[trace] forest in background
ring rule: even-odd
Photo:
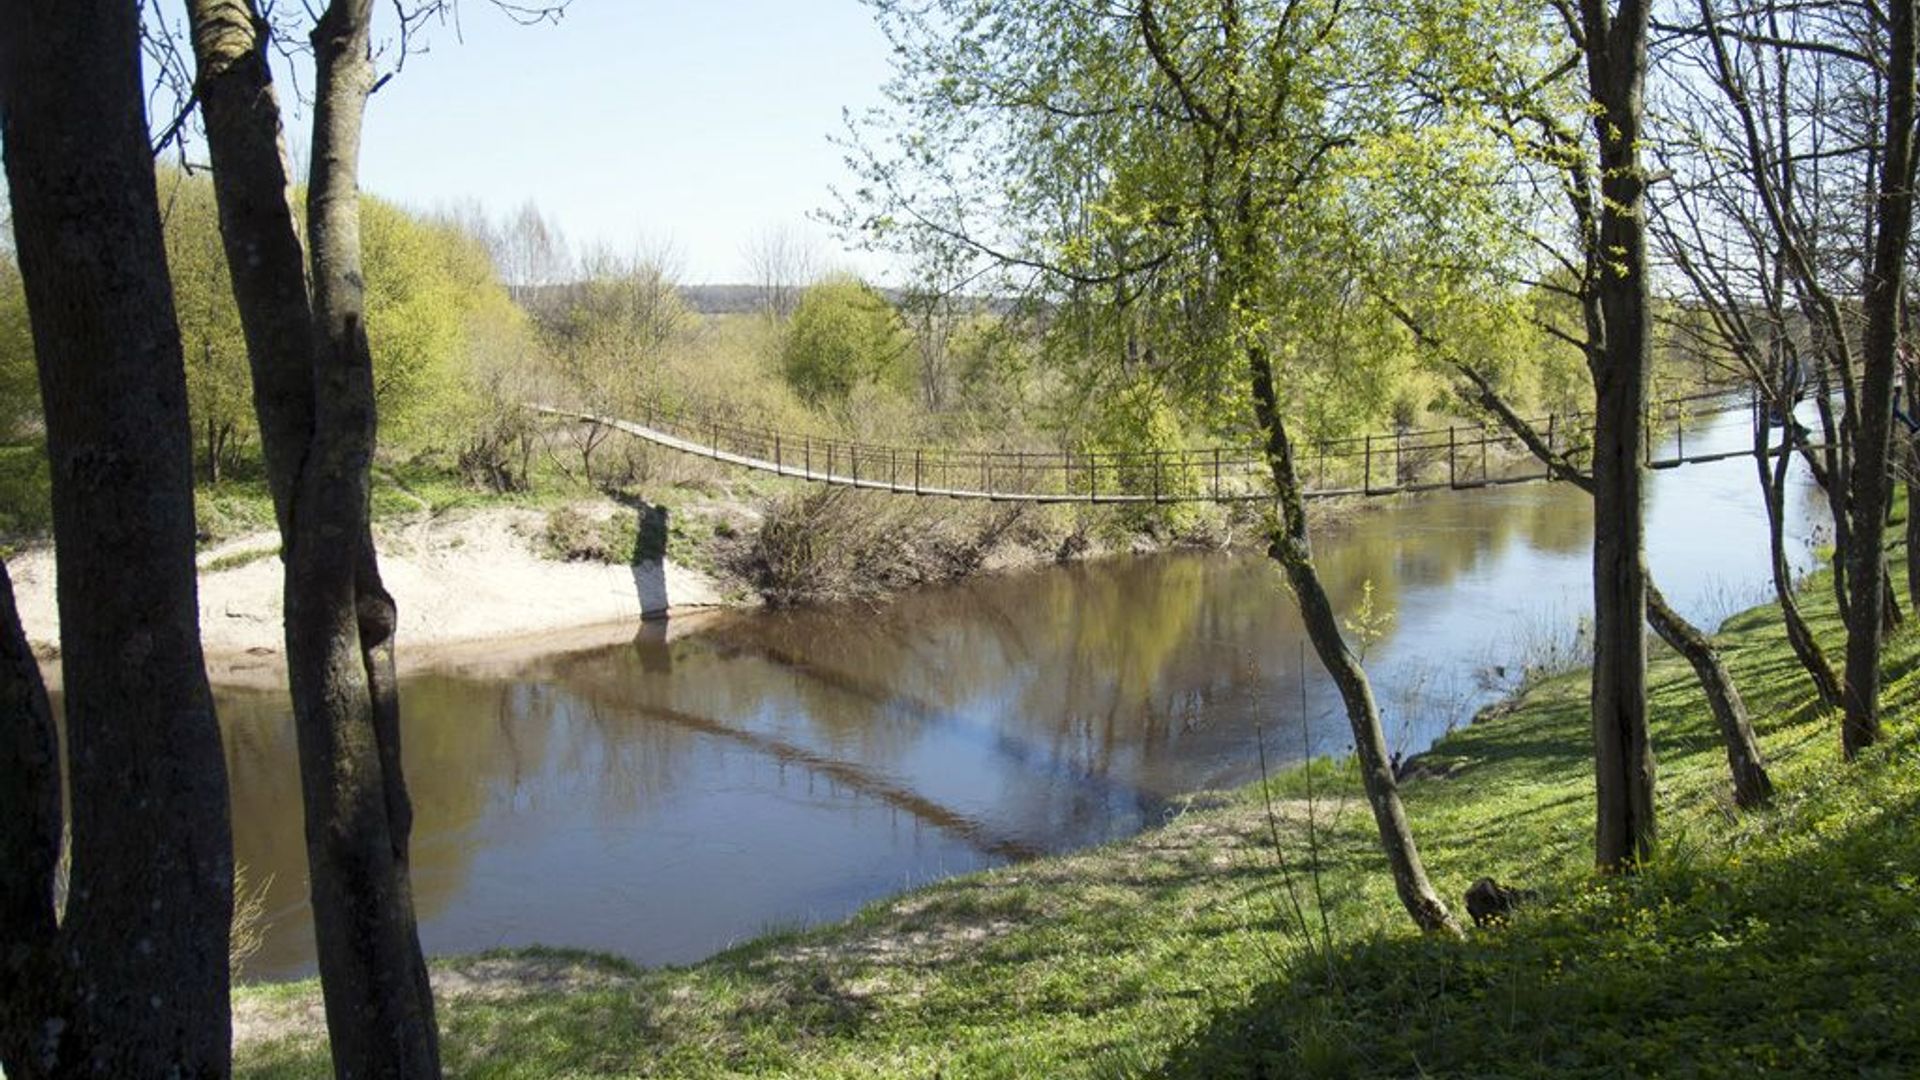
[[[549,502],[609,493],[661,499],[676,483],[712,480],[717,471],[592,427],[540,418],[523,407],[539,401],[615,416],[638,415],[649,402],[733,423],[885,444],[1112,453],[1251,443],[1252,420],[1240,403],[1197,403],[1171,382],[1181,363],[1112,330],[1111,308],[1095,297],[1078,304],[1036,294],[878,287],[837,269],[793,230],[769,227],[745,254],[757,280],[738,286],[688,286],[678,280],[672,250],[575,248],[532,202],[497,219],[472,204],[422,212],[363,195],[368,315],[380,419],[379,461],[387,481],[408,488],[467,493],[461,501]],[[220,244],[212,181],[206,173],[162,167],[157,179],[188,375],[203,544],[271,526],[242,330]],[[1315,331],[1315,348],[1348,358],[1344,377],[1300,392],[1310,437],[1324,439],[1483,418],[1461,401],[1391,314],[1356,291],[1351,307]],[[33,354],[18,271],[9,246],[0,248],[0,536],[15,544],[33,542],[47,531],[47,476]],[[1484,348],[1530,359],[1511,365],[1510,397],[1534,412],[1576,408],[1588,390],[1580,357],[1525,321],[1498,322],[1496,307],[1461,317],[1484,328]],[[1127,514],[1121,528],[1145,526],[1173,536],[1204,531],[1223,511],[1171,507]],[[1704,368],[1674,349],[1672,386],[1697,386]],[[1547,292],[1520,298],[1550,320],[1575,318]],[[764,502],[792,487],[773,482]]]

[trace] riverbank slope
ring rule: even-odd
[[[905,590],[1043,563],[1183,546],[1224,547],[1233,544],[1235,517],[1225,509],[1194,517],[1198,527],[1176,535],[1156,515],[1074,507],[1022,508],[819,489],[777,496],[664,489],[665,503],[598,495],[527,507],[490,501],[436,505],[418,496],[375,522],[382,576],[399,609],[397,658],[404,674],[432,669],[510,666],[531,656],[629,641],[645,619],[672,617],[672,634],[699,629],[705,614],[772,603],[875,602]],[[284,681],[282,573],[277,532],[253,527],[219,539],[199,553],[200,628],[210,677],[216,685],[269,686]],[[50,679],[57,679],[59,629],[54,549],[43,543],[7,556],[23,626]],[[1322,524],[1337,522],[1348,506],[1315,507]]]
[[[484,508],[437,515],[424,513],[380,523],[379,536],[382,577],[400,607],[400,662],[408,672],[474,657],[510,656],[521,647],[556,648],[556,633],[585,646],[596,643],[596,631],[609,640],[630,640],[643,617],[693,613],[738,602],[713,576],[666,558],[628,564],[555,558],[546,548],[547,511],[512,508]],[[200,625],[210,676],[217,685],[274,683],[284,678],[282,569],[276,533],[255,532],[209,550],[200,557]],[[56,658],[59,635],[53,550],[42,546],[9,559],[19,610],[30,643],[45,660]]]
[[[1721,641],[1750,702],[1781,793],[1773,809],[1745,815],[1733,811],[1715,727],[1682,663],[1666,657],[1652,671],[1665,856],[1633,881],[1598,880],[1591,872],[1591,792],[1584,672],[1553,678],[1427,753],[1405,795],[1436,882],[1455,903],[1472,880],[1489,875],[1542,893],[1507,926],[1449,944],[1412,934],[1394,899],[1351,768],[1326,761],[1235,792],[1199,795],[1165,826],[1123,843],[943,882],[873,906],[842,925],[770,935],[688,969],[641,970],[613,958],[540,950],[435,961],[448,1066],[461,1076],[1103,1076],[1716,1074],[1746,1071],[1904,1075],[1920,1070],[1920,887],[1920,639],[1901,634],[1888,653],[1890,737],[1856,764],[1838,761],[1837,718],[1819,711],[1767,607],[1731,619]],[[327,1068],[316,984],[237,990],[237,1065],[245,1077],[325,1076]],[[1808,590],[1820,633],[1838,643],[1828,588]]]

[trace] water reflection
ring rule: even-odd
[[[1302,654],[1300,623],[1272,565],[1261,557],[1183,554],[1029,571],[911,595],[889,606],[749,615],[672,643],[649,634],[629,644],[545,657],[502,679],[435,674],[406,681],[406,767],[417,808],[414,884],[425,946],[436,953],[536,942],[606,949],[649,963],[690,961],[769,926],[837,917],[875,897],[942,875],[1126,835],[1158,819],[1173,795],[1251,778],[1257,729],[1276,759],[1343,748],[1348,738],[1333,689]],[[1425,744],[1495,692],[1484,670],[1513,653],[1517,634],[1564,632],[1588,605],[1589,500],[1568,486],[1536,486],[1404,499],[1319,537],[1317,553],[1335,603],[1350,609],[1368,582],[1392,625],[1369,656],[1392,739],[1409,750]],[[280,694],[230,691],[220,700],[234,782],[236,851],[256,880],[271,874],[272,930],[251,974],[272,979],[312,970],[291,724]],[[1653,480],[1651,564],[1681,610],[1700,616],[1726,587],[1749,589],[1766,582],[1765,543],[1749,460],[1661,473]],[[1717,437],[1745,440],[1745,421],[1734,416]]]

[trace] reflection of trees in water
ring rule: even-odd
[[[235,857],[246,869],[249,882],[264,887],[267,933],[251,965],[253,970],[273,971],[304,963],[312,956],[311,925],[307,907],[306,861],[302,829],[303,815],[289,700],[284,691],[221,690],[216,701],[230,782],[231,820]]]
[[[1217,641],[1222,634],[1241,635],[1258,619],[1271,618],[1281,598],[1260,562],[1200,556],[1149,560],[1120,560],[984,579],[959,587],[913,593],[880,610],[798,612],[739,622],[702,638],[732,666],[756,659],[775,668],[790,699],[775,708],[799,710],[833,745],[855,745],[868,755],[901,753],[929,734],[971,738],[1028,773],[1094,788],[1131,807],[1156,804],[1169,790],[1152,782],[1139,766],[1163,757],[1167,746],[1256,673]],[[1244,576],[1261,584],[1252,591],[1217,582],[1223,573]]]
[[[850,671],[806,657],[782,633],[762,634],[761,626],[794,629],[780,620],[751,620],[725,631],[675,643],[669,675],[649,677],[637,671],[635,653],[622,647],[577,654],[549,672],[603,715],[619,715],[641,725],[663,725],[747,750],[759,757],[801,770],[961,838],[985,854],[1007,859],[1035,854],[1066,828],[1080,835],[1130,813],[1137,817],[1158,809],[1159,800],[1100,775],[1073,775],[1019,731],[889,686],[885,678],[908,670],[901,658],[930,647],[905,621],[864,627],[854,648],[842,639],[832,652]],[[919,789],[940,789],[955,778],[954,769],[1004,783],[1011,799],[971,810],[943,804]],[[929,747],[972,752],[940,756],[943,776],[916,775],[912,754]],[[938,698],[959,684],[919,682]]]
[[[1058,762],[1105,756],[1065,752],[1070,742],[1085,741],[1087,717],[1138,716],[1139,710],[1121,706],[1141,699],[1159,682],[1168,655],[1189,636],[1203,577],[1196,566],[1174,565],[1156,569],[1157,587],[1127,598],[1126,585],[1103,567],[1082,567],[995,579],[907,596],[884,609],[850,618],[843,612],[810,612],[739,623],[710,637],[717,656],[729,663],[751,658],[768,664],[790,702],[832,745],[856,747],[865,754],[891,755],[924,735],[928,725],[983,728],[996,739],[998,753],[1057,772]],[[1104,762],[1092,759],[1084,773],[1105,776]],[[1055,702],[1034,701],[1035,691],[1057,693]]]
[[[1531,500],[1524,504],[1525,513],[1518,515],[1518,530],[1532,549],[1555,554],[1572,555],[1586,551],[1591,544],[1593,523],[1591,499],[1570,485],[1552,488],[1553,497]]]
[[[701,738],[740,748],[783,766],[793,766],[961,838],[985,854],[1011,859],[1036,854],[1040,848],[1020,835],[926,797],[912,787],[914,778],[893,767],[928,729],[952,722],[948,711],[818,663],[775,652],[773,646],[732,634],[686,640],[669,646],[663,666],[653,645],[619,646],[575,654],[549,666],[549,674],[565,691],[572,707],[606,732],[595,753],[648,766],[621,765],[603,782],[613,786],[637,782],[653,794],[668,789],[680,775],[676,770],[660,771],[671,756],[649,747],[667,740],[679,745]]]
[[[405,753],[418,819],[415,856],[420,917],[431,920],[463,887],[485,829],[510,827],[513,817],[567,811],[630,824],[690,779],[690,757],[702,740],[717,739],[808,770],[949,830],[982,836],[980,823],[915,791],[914,755],[929,748],[970,747],[965,767],[1001,772],[992,816],[1006,827],[984,841],[1003,851],[1056,840],[1035,830],[1094,836],[1105,818],[1150,815],[1165,797],[1199,782],[1190,759],[1248,754],[1254,722],[1270,728],[1270,748],[1296,745],[1299,684],[1292,653],[1301,633],[1293,605],[1263,558],[1185,555],[1108,561],[997,577],[916,593],[877,609],[824,609],[744,617],[673,644],[654,639],[538,660],[514,681],[431,675],[407,680]],[[1586,521],[1559,498],[1405,499],[1393,513],[1361,517],[1322,540],[1321,553],[1336,603],[1349,606],[1370,579],[1381,611],[1396,609],[1405,588],[1440,586],[1514,539],[1545,547],[1585,542]],[[301,817],[291,724],[280,692],[226,691],[221,704],[234,780],[236,850],[258,880],[273,876],[269,905],[282,920],[260,961],[264,969],[296,964],[308,954]]]
[[[1565,485],[1542,485],[1520,489],[1492,490],[1473,493],[1439,493],[1399,498],[1387,512],[1360,515],[1326,530],[1316,542],[1316,555],[1336,604],[1343,608],[1357,599],[1366,581],[1374,585],[1376,608],[1396,610],[1402,592],[1413,587],[1440,589],[1514,545],[1546,553],[1568,554],[1583,551],[1591,542],[1591,502],[1584,493]]]
[[[795,765],[963,839],[983,853],[1006,859],[1026,858],[1039,853],[1039,848],[1016,836],[998,830],[990,824],[949,808],[862,764],[830,757],[778,738],[731,725],[716,719],[654,706],[628,706],[661,727],[680,730],[739,745],[783,765]]]
[[[692,741],[685,733],[650,725],[625,725],[575,701],[563,690],[544,684],[425,675],[404,681],[403,754],[416,817],[412,848],[416,910],[423,923],[438,917],[465,890],[474,858],[488,843],[488,830],[508,827],[514,815],[539,814],[557,806],[588,808],[604,819],[631,820],[670,791],[680,771],[675,764]],[[311,963],[312,946],[294,733],[284,692],[228,689],[219,698],[232,791],[235,853],[255,882],[266,882],[270,930],[252,969],[271,974],[301,969]]]
[[[254,969],[280,972],[309,962],[312,951],[302,810],[291,708],[283,691],[222,690],[218,703],[230,776],[235,855],[253,882],[266,883],[266,911],[271,924]],[[473,826],[486,807],[486,780],[501,762],[518,756],[498,750],[501,741],[492,725],[474,722],[506,710],[498,707],[510,686],[481,684],[439,685],[433,680],[410,680],[403,695],[405,770],[417,818],[412,849],[416,911],[423,922],[437,915],[463,887],[474,846],[448,840]],[[545,725],[532,718],[514,725],[523,739],[541,741]]]
[[[684,781],[686,760],[694,751],[694,742],[685,733],[645,721],[592,687],[544,684],[538,689],[551,702],[555,739],[549,757],[542,764],[538,785],[523,789],[522,804],[529,812],[588,811],[597,821],[631,823],[643,819]]]

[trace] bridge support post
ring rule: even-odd
[[[1456,427],[1450,425],[1448,431],[1448,481],[1450,489],[1457,487],[1457,431]]]
[[[1373,435],[1367,434],[1364,441],[1363,468],[1363,492],[1371,494],[1372,490],[1372,470],[1371,465],[1373,450]]]

